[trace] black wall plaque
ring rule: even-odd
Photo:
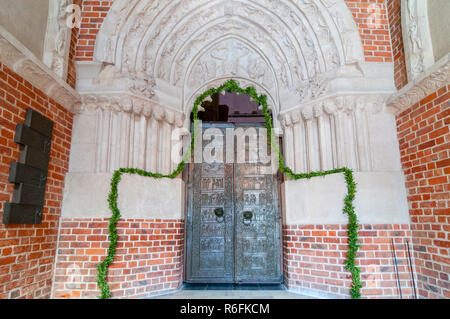
[[[45,187],[38,187],[27,184],[21,183],[16,185],[14,190],[12,202],[15,203],[27,204],[28,205],[43,206],[44,203]]]
[[[37,206],[28,205],[11,203],[5,203],[4,209],[3,222],[5,224],[40,224],[42,219],[42,208]]]
[[[42,115],[37,112],[31,110],[27,111],[26,116],[24,124],[29,127],[45,136],[50,137],[52,136],[53,122],[52,122]]]
[[[49,161],[49,153],[38,152],[34,150],[30,147],[26,146],[21,150],[20,155],[19,162],[23,164],[37,168],[43,170],[46,174],[47,172]]]
[[[46,172],[40,169],[27,165],[22,164],[18,162],[13,162],[10,167],[9,177],[8,181],[14,183],[23,183],[32,185],[40,187],[45,187],[46,181],[47,175],[46,177]]]
[[[49,146],[51,141],[49,137],[43,135],[29,127],[22,124],[17,124],[16,129],[14,140],[16,143],[29,146],[35,151],[39,151],[43,153],[48,153],[50,149]]]
[[[22,145],[20,153],[19,161],[11,164],[8,180],[16,184],[14,190],[12,202],[4,205],[3,223],[8,224],[41,224],[46,184],[50,154],[51,138],[53,127],[53,122],[37,112],[27,108],[25,122],[22,124],[17,124],[14,140],[17,143]]]

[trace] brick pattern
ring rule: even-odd
[[[386,7],[384,0],[345,0],[354,17],[359,29],[364,48],[365,59],[369,62],[393,62],[392,56],[391,41],[389,31],[389,24]],[[90,1],[84,0],[82,10],[82,23],[79,36],[76,53],[76,60],[81,61],[92,61],[95,47],[95,43],[96,37],[107,14],[114,0],[104,1]]]
[[[82,16],[82,21],[78,37],[78,42],[76,50],[76,60],[81,61],[92,61],[95,47],[95,43],[97,35],[108,12],[113,3],[113,0],[105,1],[91,1],[83,0],[82,11],[81,18]]]
[[[61,204],[65,175],[68,169],[68,163],[71,139],[73,115],[41,92],[25,80],[0,63],[0,298],[50,298],[52,271],[56,251],[58,222],[61,210]],[[31,108],[50,118],[54,123],[53,134],[42,223],[38,225],[5,225],[1,223],[3,216],[4,203],[12,199],[14,184],[8,182],[9,169],[10,163],[19,159],[19,145],[13,141],[16,124],[24,121],[27,108]]]
[[[283,230],[284,273],[286,285],[291,289],[304,289],[339,298],[350,298],[351,275],[344,265],[347,251],[347,225],[284,225]],[[399,293],[391,242],[393,238],[403,298],[412,298],[413,294],[411,275],[408,258],[405,246],[406,240],[411,241],[411,232],[408,224],[360,225],[359,240],[361,246],[358,251],[357,262],[361,269],[361,279],[363,286],[361,293],[363,298],[399,298]]]
[[[450,272],[450,260],[449,256],[450,240],[450,127],[450,118],[449,85],[431,94],[397,116],[397,126],[402,165],[405,176],[411,220],[417,271],[419,275],[421,296],[428,298],[450,298],[450,284],[448,276]]]
[[[184,222],[180,220],[142,219],[126,219],[118,222],[117,227],[119,235],[116,258],[110,268],[107,279],[111,289],[113,298],[132,298],[143,297],[178,289],[182,283],[183,263],[184,231]],[[60,231],[53,292],[54,298],[96,298],[99,294],[97,279],[97,265],[106,255],[109,244],[108,237],[108,219],[94,218],[92,219],[62,219]]]
[[[387,0],[386,3],[388,10],[389,23],[390,27],[390,32],[392,43],[392,48],[394,63],[394,78],[397,89],[400,89],[408,83],[406,66],[404,48],[402,33],[401,18],[401,0]]]
[[[352,13],[359,30],[364,50],[364,54],[366,62],[393,62],[392,54],[391,41],[389,30],[389,24],[385,1],[386,0],[344,0]]]

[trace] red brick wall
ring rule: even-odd
[[[26,109],[31,108],[50,118],[54,123],[49,169],[46,188],[45,203],[41,225],[5,225],[0,223],[0,298],[50,298],[52,272],[56,250],[58,222],[61,210],[61,204],[65,175],[68,169],[68,165],[73,118],[72,114],[49,98],[22,78],[0,63],[0,221],[3,217],[4,202],[12,200],[14,184],[8,182],[9,169],[10,163],[19,159],[19,145],[13,141],[16,124],[24,122]]]
[[[116,258],[110,268],[107,279],[111,289],[113,298],[129,298],[142,297],[178,289],[181,285],[183,272],[184,222],[180,220],[142,219],[122,219],[117,225],[119,235]],[[55,298],[96,298],[99,294],[97,283],[97,266],[106,255],[109,243],[107,234],[108,219],[95,218],[97,219],[62,219],[61,224],[53,294]]]
[[[286,285],[291,289],[300,289],[312,291],[327,297],[350,298],[351,274],[345,268],[345,260],[348,246],[346,225],[289,225],[283,227],[284,276]],[[403,298],[411,298],[413,294],[409,263],[404,244],[407,240],[411,243],[411,232],[408,224],[400,225],[396,224],[392,225],[360,225],[359,240],[361,246],[358,251],[357,263],[361,269],[361,279],[363,286],[361,293],[363,298],[399,298],[399,293],[391,243],[392,238],[394,243]]]
[[[392,48],[394,60],[394,78],[397,89],[400,89],[408,83],[403,40],[402,34],[401,17],[401,0],[387,0],[388,14],[389,18],[390,32],[392,43]]]
[[[427,298],[450,297],[450,283],[448,277],[450,270],[450,259],[449,255],[450,241],[450,127],[450,118],[449,85],[440,89],[401,113],[397,117],[397,126],[402,166],[405,175],[409,206],[412,224],[412,232],[416,262],[416,266],[419,278],[420,295]]]
[[[76,60],[81,61],[92,61],[94,52],[96,37],[98,33],[110,7],[112,6],[113,0],[105,1],[91,1],[83,0],[82,13],[82,21],[79,33],[76,54]]]
[[[391,42],[389,30],[389,24],[385,2],[384,0],[344,0],[352,13],[359,30],[364,50],[364,54],[366,62],[393,62],[392,55]]]
[[[345,0],[357,23],[363,44],[366,61],[373,62],[392,62],[391,41],[389,31],[389,25],[386,8],[384,0]],[[76,53],[76,60],[81,61],[92,61],[95,47],[95,43],[96,37],[107,14],[114,0],[104,1],[91,1],[83,0],[82,17],[82,23]],[[368,24],[369,21],[373,21],[373,24]]]

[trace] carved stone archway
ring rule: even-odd
[[[97,38],[95,54],[96,61],[109,65],[104,71],[119,77],[131,79],[143,85],[153,84],[153,92],[146,95],[162,104],[184,111],[189,108],[188,99],[200,86],[217,78],[234,78],[251,79],[272,96],[278,112],[298,106],[302,102],[313,99],[323,93],[326,80],[335,72],[349,63],[363,60],[363,51],[357,27],[344,1],[331,0],[295,1],[226,1],[220,0],[210,1],[202,0],[185,2],[181,1],[135,1],[120,0],[115,2],[108,15]]]

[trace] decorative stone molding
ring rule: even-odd
[[[385,93],[386,94],[356,94],[334,95],[327,96],[305,103],[303,103],[297,107],[284,111],[280,113],[280,118],[287,114],[293,114],[300,111],[303,114],[309,114],[303,117],[313,118],[314,114],[319,112],[324,111],[328,114],[334,114],[339,111],[352,110],[357,107],[366,109],[373,113],[378,113],[384,108],[390,95]]]
[[[77,115],[74,126],[73,148],[83,150],[83,157],[75,152],[71,155],[70,167],[72,172],[95,172],[99,173],[110,172],[121,167],[134,167],[167,174],[175,165],[171,159],[172,146],[179,140],[174,141],[172,135],[177,128],[183,127],[185,120],[185,114],[160,105],[152,101],[124,93],[118,93],[110,94],[104,93],[102,94],[82,94],[82,103],[78,104],[76,111]],[[178,140],[182,137],[175,135]]]
[[[0,61],[13,71],[39,89],[50,98],[54,100],[69,111],[73,112],[76,104],[80,102],[80,95],[64,81],[60,78],[51,70],[46,66],[15,38],[8,32],[4,28],[0,26]]]
[[[441,59],[434,65],[431,67],[419,77],[405,86],[397,93],[390,98],[387,103],[387,106],[392,109],[397,113],[398,113],[412,106],[430,94],[442,87],[449,84],[450,80],[450,53]]]
[[[137,75],[135,74],[132,75],[130,80],[129,89],[132,93],[151,99],[155,96],[155,93],[154,88],[156,85],[155,79],[142,73]]]
[[[115,0],[97,36],[95,54],[96,61],[111,66],[110,73],[122,78],[134,79],[139,78],[140,85],[131,84],[132,92],[149,98],[165,96],[172,97],[172,91],[179,89],[184,110],[190,107],[190,101],[200,85],[220,79],[251,79],[266,91],[268,96],[272,97],[274,106],[286,103],[288,108],[302,100],[307,101],[324,95],[327,84],[320,80],[322,74],[341,68],[356,61],[363,61],[363,50],[357,26],[344,0],[331,1],[313,0],[284,0],[276,2],[269,0],[256,1],[196,0],[189,1]],[[143,74],[156,81],[156,86],[144,84],[139,74]],[[288,91],[291,98],[280,100]],[[162,102],[173,106],[177,103]]]
[[[417,78],[435,62],[434,57],[428,19],[427,0],[402,0],[402,8],[401,12],[402,20],[403,39],[405,39],[405,58],[406,62],[408,79],[411,81]]]
[[[74,2],[71,0],[49,0],[49,10],[47,27],[44,47],[43,62],[57,75],[62,79],[65,80],[67,76],[68,60],[70,47],[71,29],[68,28],[66,23],[67,7]]]
[[[372,116],[381,112],[384,107],[388,94],[383,95],[344,95],[327,97],[298,107],[282,113],[279,117],[281,125],[284,130],[285,139],[283,143],[286,163],[300,172],[319,170],[327,170],[346,166],[359,171],[371,171],[373,167],[372,155],[373,149],[371,148],[369,122]]]
[[[299,96],[302,102],[306,102],[317,98],[323,96],[327,92],[329,81],[326,77],[322,75],[318,75],[311,79],[303,81],[299,86],[298,89]]]
[[[158,103],[148,100],[143,99],[137,96],[131,95],[127,93],[121,93],[107,94],[98,93],[94,94],[83,94],[81,97],[81,102],[76,104],[74,111],[77,114],[81,114],[98,110],[109,110],[115,112],[120,112],[131,113],[135,115],[141,115],[148,118],[153,116],[159,121],[165,119],[172,125],[174,122],[179,123],[185,120],[185,116],[182,112],[168,108],[168,107],[159,105]]]

